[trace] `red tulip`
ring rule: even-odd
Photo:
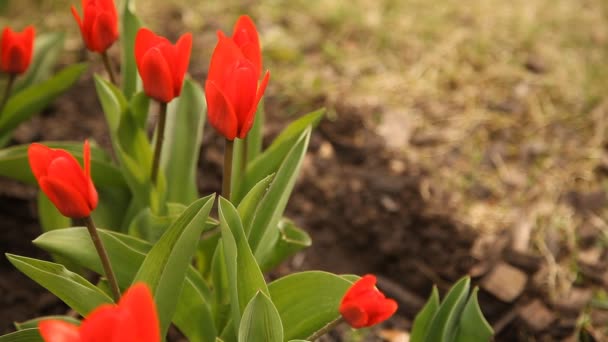
[[[84,171],[80,166],[77,160],[67,151],[60,149],[53,149],[38,143],[32,143],[28,149],[28,156],[31,169],[42,190],[64,216],[75,218],[84,218],[89,216],[92,210],[96,208],[98,201],[98,195],[90,176],[90,149],[88,141],[85,141],[83,149]]]
[[[265,91],[270,75],[268,71],[259,85],[258,82],[261,71],[261,54],[259,50],[258,35],[254,25],[248,17],[241,17],[235,26],[235,31],[232,38],[226,37],[222,32],[218,32],[219,40],[212,56],[205,88],[209,122],[214,128],[228,140],[233,140],[237,137],[242,139],[246,137],[253,124],[258,104]]]
[[[157,35],[144,27],[137,32],[135,43],[135,56],[138,70],[142,80],[145,93],[150,97],[162,102],[167,103],[180,95],[185,74],[188,68],[190,58],[192,43],[192,36],[189,32],[181,36],[174,46],[165,38]]]
[[[83,11],[83,18],[81,19],[74,5],[70,9],[80,28],[82,37],[86,45],[88,50],[99,53],[103,53],[118,39],[118,17],[116,7],[113,0],[81,0]]]
[[[376,277],[372,275],[366,275],[354,283],[346,293],[342,300],[339,310],[343,318],[354,328],[370,327],[387,319],[393,315],[397,309],[397,304],[394,300],[385,298],[387,297],[375,287],[376,281]]]
[[[35,30],[33,26],[28,26],[20,33],[12,31],[11,27],[6,27],[2,32],[0,56],[0,70],[6,73],[17,74],[21,74],[25,72],[29,66],[32,58]]]
[[[147,286],[141,282],[134,285],[126,292],[117,305],[107,304],[101,305],[88,315],[79,327],[75,325],[59,320],[45,320],[39,323],[39,331],[45,342],[119,342],[123,341],[136,342],[160,342],[159,322],[153,297]]]

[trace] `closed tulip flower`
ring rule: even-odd
[[[2,33],[0,55],[0,70],[3,72],[16,75],[24,73],[29,67],[32,58],[35,30],[33,26],[28,26],[21,33],[13,31],[9,26],[5,28]]]
[[[83,13],[82,19],[73,5],[70,9],[80,28],[82,37],[88,50],[99,53],[103,53],[118,39],[118,17],[116,7],[113,0],[81,0]]]
[[[339,308],[341,315],[352,327],[357,328],[369,327],[379,323],[391,317],[396,311],[398,306],[394,300],[385,298],[387,297],[375,287],[376,281],[376,277],[372,275],[366,275],[353,284],[343,298]]]
[[[137,32],[135,43],[135,57],[138,70],[141,77],[145,93],[150,97],[166,104],[180,95],[185,74],[189,65],[192,43],[192,36],[189,32],[181,36],[174,46],[164,37],[158,36],[146,28],[142,28]]]
[[[98,195],[90,176],[90,147],[88,141],[85,141],[83,149],[84,169],[82,169],[74,156],[62,149],[53,149],[38,143],[32,143],[28,149],[28,156],[31,169],[42,190],[64,216],[72,218],[86,218],[96,208],[98,201]]]
[[[259,82],[261,66],[261,56],[259,56],[259,44],[257,40],[257,32],[248,19],[243,19],[237,23],[234,37],[230,38],[225,36],[222,32],[218,32],[219,40],[212,55],[208,76],[205,86],[209,122],[220,134],[230,141],[237,137],[243,139],[252,127],[258,104],[265,91],[270,75],[268,70],[265,74],[263,80]],[[241,43],[240,47],[236,42]]]
[[[126,292],[117,305],[105,304],[98,307],[85,318],[80,327],[60,320],[44,320],[39,323],[39,330],[44,342],[84,342],[111,341],[118,342],[122,341],[137,342],[160,342],[159,321],[154,301],[151,292],[145,284],[139,283],[134,285]]]

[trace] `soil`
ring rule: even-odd
[[[400,154],[387,148],[384,140],[373,131],[374,123],[355,108],[337,107],[335,120],[324,119],[311,138],[310,151],[306,157],[301,175],[288,206],[287,215],[312,235],[313,246],[277,268],[276,276],[299,270],[318,269],[341,273],[375,273],[381,277],[379,286],[400,302],[401,312],[381,328],[374,329],[377,334],[387,327],[406,330],[435,283],[443,294],[454,281],[470,272],[481,261],[471,253],[477,237],[473,229],[452,218],[450,204],[425,200],[424,192],[429,188],[426,177],[427,171],[409,162]],[[38,117],[20,127],[11,144],[21,144],[39,140],[65,140],[92,137],[103,146],[108,146],[107,130],[96,97],[91,76],[82,79],[79,84]],[[4,237],[0,242],[0,252],[42,258],[48,257],[28,243],[39,234],[35,211],[35,189],[4,179],[0,179],[0,217]],[[0,262],[0,333],[4,334],[13,330],[12,322],[49,314],[65,313],[68,307],[13,268],[4,258]],[[574,325],[559,330],[548,328],[537,332],[512,315],[514,308],[537,298],[547,300],[530,285],[516,304],[502,302],[488,292],[480,291],[481,306],[492,324],[501,328],[496,341],[556,340],[572,335]],[[219,192],[222,148],[221,139],[206,126],[200,163],[200,193]],[[266,100],[269,118],[265,133],[267,142],[280,131],[287,119],[278,116],[277,101],[270,96]],[[340,328],[328,340],[343,340]],[[502,253],[496,259],[503,260]],[[369,340],[380,340],[378,336]]]

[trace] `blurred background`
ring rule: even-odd
[[[584,335],[598,341],[606,337],[608,297],[608,221],[606,184],[608,173],[608,0],[433,0],[356,0],[172,1],[138,0],[137,13],[147,26],[173,39],[190,30],[195,37],[190,73],[202,85],[218,30],[230,33],[238,15],[249,14],[257,24],[263,46],[264,67],[272,72],[265,98],[268,115],[266,133],[270,138],[289,120],[323,106],[329,113],[313,138],[303,175],[289,207],[292,218],[312,234],[313,248],[279,268],[277,276],[297,269],[318,268],[347,273],[378,272],[403,305],[419,305],[435,282],[444,292],[458,277],[470,273],[481,287],[482,308],[499,334],[496,340],[560,340]],[[40,31],[65,31],[67,35],[64,64],[88,58],[68,7],[76,1],[52,0],[0,0],[0,24],[20,29],[31,23]],[[216,190],[221,157],[211,149],[201,160],[201,189]],[[411,324],[413,309],[404,308],[400,318],[371,334],[395,342]],[[33,134],[66,108],[73,111],[81,107],[62,102],[44,118],[22,129],[15,142],[28,142],[40,136]],[[83,121],[71,120],[71,125],[84,125],[99,108],[84,107],[90,112]],[[59,128],[54,138],[82,138]],[[103,142],[103,133],[91,125],[88,132]],[[206,142],[215,141],[210,128],[206,129]],[[109,51],[118,60],[117,45]]]

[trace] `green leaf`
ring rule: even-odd
[[[209,306],[211,302],[211,294],[198,273],[190,266],[179,298],[173,321],[177,326],[191,342],[213,342],[216,334]],[[34,244],[48,252],[62,256],[84,267],[99,273],[103,272],[103,269],[87,231],[84,227],[57,230],[46,233],[34,240]],[[153,247],[148,242],[126,235],[99,229],[98,233],[105,246],[114,269],[120,288],[125,289],[130,286],[147,252]]]
[[[79,275],[68,270],[62,265],[50,262],[9,254],[5,254],[12,264],[23,273],[54,294],[70,307],[80,314],[84,316],[100,305],[106,303],[113,303],[112,299],[103,292]]]
[[[275,175],[269,175],[256,184],[243,199],[238,206],[238,212],[243,224],[243,227],[246,235],[249,235],[251,228],[251,224],[252,222],[259,204],[262,199],[267,192],[272,181]]]
[[[42,191],[38,192],[37,200],[38,216],[41,227],[44,232],[56,229],[65,228],[71,226],[71,219],[64,216],[60,213],[54,205]]]
[[[134,48],[135,44],[135,37],[138,30],[142,25],[141,21],[139,19],[135,14],[135,1],[127,0],[123,0],[120,10],[121,54],[121,70],[123,78],[122,81],[122,89],[125,96],[129,98],[138,91],[139,78],[135,60]]]
[[[255,216],[251,225],[251,230],[249,236],[249,243],[259,263],[264,264],[266,259],[270,257],[271,250],[279,236],[277,225],[283,213],[294,186],[310,139],[311,129],[307,128],[300,136],[281,165],[267,193],[262,200],[257,208]]]
[[[284,340],[301,339],[307,339],[319,330],[340,317],[338,309],[344,295],[352,283],[339,276],[330,273],[318,271],[310,271],[288,275],[271,283],[268,287],[271,297],[280,315],[285,330],[284,335]]]
[[[46,316],[40,317],[23,322],[18,323],[14,323],[17,330],[32,329],[37,329],[38,325],[41,321],[48,320],[57,320],[69,323],[75,325],[80,325],[80,321],[78,319],[68,316],[55,315],[53,316]]]
[[[432,292],[424,307],[422,309],[416,316],[413,324],[410,338],[410,342],[423,342],[426,335],[431,322],[439,307],[440,303],[439,295],[436,287],[433,286]]]
[[[87,64],[75,64],[65,68],[49,79],[43,82],[33,85],[22,91],[11,96],[0,116],[0,135],[8,134],[22,122],[27,120],[33,115],[38,113],[52,102],[57,97],[66,91],[78,80],[80,76],[87,68]]]
[[[231,309],[230,300],[230,289],[228,280],[227,269],[223,249],[223,244],[220,240],[215,250],[211,264],[211,279],[214,291],[213,296],[213,316],[215,321],[215,325],[219,331],[223,331],[230,320]]]
[[[485,318],[479,306],[477,298],[478,288],[475,287],[464,308],[460,317],[459,326],[455,342],[464,342],[475,341],[477,342],[490,341],[494,333],[492,328]]]
[[[30,329],[26,329],[7,334],[0,337],[0,342],[44,342],[37,328],[32,328]]]
[[[154,295],[158,310],[162,336],[166,334],[178,301],[177,290],[182,288],[188,267],[196,251],[197,243],[214,202],[215,195],[210,195],[193,202],[164,234],[148,253],[133,282],[143,281],[148,284]]]
[[[27,152],[29,145],[24,145],[14,146],[0,150],[0,176],[6,177],[26,183],[34,185],[36,181],[30,169]],[[109,156],[104,151],[94,144],[91,144],[91,174],[94,182],[97,187],[104,187],[108,186],[125,187],[126,184],[119,169],[112,164]],[[40,142],[43,144],[52,148],[59,148],[67,150],[77,158],[82,166],[82,156],[83,142]]]
[[[46,33],[39,35],[35,38],[32,60],[25,74],[20,76],[17,80],[13,89],[12,93],[15,94],[24,89],[32,85],[43,81],[49,78],[54,68],[60,53],[63,49],[65,34],[58,32],[51,33]]]
[[[176,203],[168,203],[168,211],[166,215],[155,215],[150,208],[145,208],[134,218],[129,227],[129,234],[153,243],[157,241],[173,222],[174,223],[186,208],[184,205]]]
[[[264,260],[264,264],[260,265],[260,266],[263,271],[272,269],[286,259],[304,248],[311,246],[312,241],[307,232],[298,227],[290,220],[284,218],[280,220],[278,225],[279,237],[276,241],[275,245],[271,248],[267,258]]]
[[[452,341],[455,336],[459,318],[464,307],[469,293],[470,285],[470,280],[468,277],[464,277],[455,284],[448,293],[433,318],[428,328],[428,332],[425,339],[426,342],[447,341]]]
[[[262,150],[263,134],[263,128],[265,119],[264,102],[263,97],[258,106],[257,111],[255,115],[254,123],[245,140],[247,141],[245,145],[247,146],[247,163],[248,163],[255,159],[260,154]]]
[[[239,326],[241,317],[246,305],[255,295],[259,290],[268,295],[268,289],[261,271],[248,244],[237,210],[227,199],[220,197],[218,209],[221,230],[226,271],[231,292],[231,299],[232,318],[235,328]]]
[[[273,173],[276,173],[285,158],[293,146],[300,138],[302,134],[309,126],[313,128],[317,126],[324,114],[325,110],[321,109],[305,115],[292,123],[274,140],[271,146],[249,163],[245,176],[237,188],[233,189],[233,195],[231,199],[234,203],[238,204],[254,185],[267,176]]]
[[[238,332],[238,342],[257,342],[261,341],[270,342],[283,342],[283,329],[280,316],[276,308],[270,299],[262,292],[258,291],[245,308]]]
[[[193,202],[198,196],[196,177],[201,142],[202,142],[206,103],[203,92],[197,84],[190,79],[186,79],[180,96],[169,104],[161,161],[167,181],[167,200],[172,202],[181,203],[186,205]]]

